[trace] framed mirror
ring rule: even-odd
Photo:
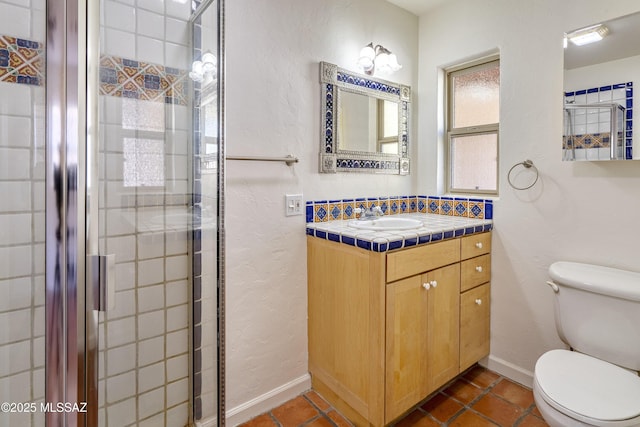
[[[640,37],[640,12],[572,30],[565,33],[564,67],[563,132],[563,160],[625,160],[640,159],[640,143],[633,133],[635,103],[633,91],[634,82],[640,75],[640,45],[636,42]],[[585,37],[601,38],[597,42],[582,44]]]
[[[410,170],[410,164],[408,155],[410,120],[411,87],[359,74],[340,68],[333,64],[320,62],[321,103],[321,117],[320,173],[355,172],[408,175]]]

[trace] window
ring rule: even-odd
[[[392,154],[398,154],[399,121],[399,104],[396,102],[379,99],[377,103],[378,119],[377,117],[378,129],[377,133],[378,137],[378,143],[377,152]]]
[[[165,165],[165,143],[164,136],[166,127],[165,120],[165,103],[146,101],[131,98],[122,98],[122,134],[123,164],[122,168],[124,187],[164,187],[166,183],[165,169],[170,165]]]
[[[447,115],[448,191],[452,193],[473,193],[493,195],[498,194],[498,144],[499,122],[499,86],[500,80],[499,61],[494,58],[468,66],[447,70]]]

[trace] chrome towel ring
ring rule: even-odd
[[[524,161],[516,164],[511,167],[508,173],[507,177],[509,185],[513,188],[517,190],[526,190],[534,186],[538,180],[539,176],[539,173],[537,169],[534,165],[532,161],[528,159]],[[533,168],[535,172],[535,178],[533,182],[529,185],[524,187],[519,187],[515,186],[511,180],[511,175],[514,169],[520,165],[524,166],[527,169]]]

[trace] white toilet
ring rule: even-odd
[[[561,339],[576,351],[562,350],[552,350],[542,355],[538,360],[535,367],[533,392],[536,404],[546,422],[552,427],[595,426],[627,427],[640,425],[640,317],[640,273],[631,272],[604,267],[570,262],[556,262],[550,266],[549,271],[552,281],[548,282],[555,292],[555,311],[556,327]]]

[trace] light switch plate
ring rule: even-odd
[[[286,216],[303,215],[303,194],[285,194],[285,210]]]

